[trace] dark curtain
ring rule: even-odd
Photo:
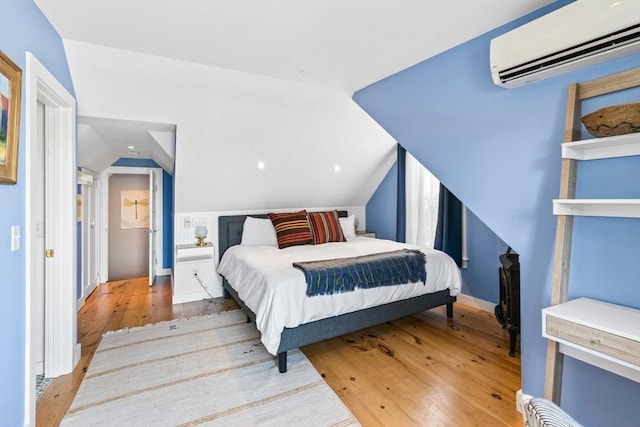
[[[397,146],[397,204],[396,225],[396,241],[401,242],[405,242],[406,206],[405,168],[406,150],[399,143]]]
[[[462,264],[462,204],[444,185],[440,184],[439,204],[437,225],[435,237],[434,248],[443,251],[452,257],[460,268]]]

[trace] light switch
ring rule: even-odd
[[[20,242],[21,238],[20,231],[20,226],[18,225],[14,225],[16,226],[11,226],[11,251],[16,251],[20,249]]]
[[[35,237],[44,237],[45,222],[43,221],[36,221],[35,224]]]

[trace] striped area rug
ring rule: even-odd
[[[246,317],[240,310],[186,320],[179,320],[109,333],[103,336],[76,396],[62,423],[63,426],[185,426],[208,425],[241,426],[351,426],[360,424],[324,381],[306,357],[298,350],[289,352],[287,373],[280,374],[273,356],[267,353],[253,324],[246,323]]]

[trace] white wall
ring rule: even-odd
[[[364,206],[395,160],[395,141],[343,92],[148,55],[66,40],[65,46],[78,101],[78,115],[176,124],[175,185],[175,213],[272,209],[290,206]],[[256,166],[259,161],[265,162],[266,168],[259,171]],[[340,165],[340,173],[333,172],[336,164]]]

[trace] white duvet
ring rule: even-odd
[[[356,290],[352,292],[308,297],[306,293],[306,284],[303,272],[291,266],[293,262],[298,262],[350,257],[417,247],[388,240],[360,237],[346,242],[298,246],[281,249],[271,246],[250,246],[236,245],[226,250],[217,271],[224,276],[245,303],[256,315],[256,325],[262,336],[262,341],[268,351],[275,356],[280,344],[280,336],[285,327],[291,328],[313,321],[449,288],[452,297],[460,293],[461,277],[459,268],[447,254],[433,249],[420,248],[426,255],[427,284],[416,283]]]

